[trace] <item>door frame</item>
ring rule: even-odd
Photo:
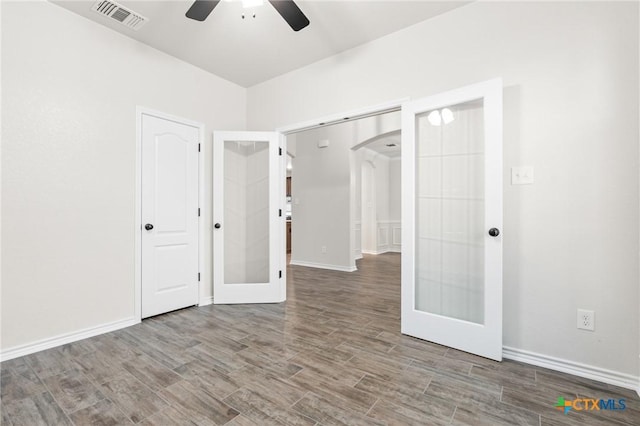
[[[137,323],[141,322],[142,300],[141,294],[142,290],[142,245],[141,241],[142,231],[142,131],[142,117],[146,115],[198,128],[199,142],[202,150],[204,146],[205,124],[138,105],[136,109],[136,148],[135,181],[134,245],[135,249],[134,298],[134,319]],[[202,275],[204,262],[204,250],[203,219],[207,213],[204,208],[204,157],[203,152],[199,152],[198,159],[198,203],[201,213],[198,219],[198,270],[201,275],[198,284],[198,299],[196,305],[202,305],[202,283],[206,281]]]
[[[330,114],[322,117],[279,127],[275,129],[281,136],[281,146],[284,154],[281,159],[280,175],[279,179],[281,183],[281,201],[283,204],[282,208],[285,209],[286,199],[286,156],[288,152],[287,141],[287,136],[293,134],[317,128],[324,127],[368,117],[379,115],[391,112],[400,111],[402,104],[410,100],[410,96],[376,104],[362,107],[342,112]],[[283,237],[281,247],[281,270],[283,271],[284,289],[286,295],[287,267],[286,238]],[[351,207],[350,228],[350,251],[353,256],[353,249],[355,246],[355,241],[354,224],[356,219],[354,215],[354,209]],[[281,236],[286,236],[286,221],[283,221],[282,227],[279,232]]]

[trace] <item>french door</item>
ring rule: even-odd
[[[213,299],[215,304],[252,303],[272,303],[285,301],[286,295],[282,242],[284,233],[283,196],[284,178],[280,179],[282,168],[281,164],[280,135],[275,132],[214,132],[213,149],[213,264],[214,292]]]
[[[401,327],[402,333],[496,360],[502,360],[502,81],[496,79],[402,104],[402,192],[403,242],[401,292]]]

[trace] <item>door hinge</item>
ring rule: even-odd
[[[199,207],[198,209],[198,214],[199,218],[201,214],[201,210]]]
[[[198,147],[198,152],[201,152],[201,145],[199,142]]]
[[[279,156],[282,156],[282,149],[283,148],[279,147]]]
[[[198,281],[202,280],[201,279],[201,275],[202,274],[198,273]]]
[[[279,217],[282,217],[282,209],[279,209]]]
[[[282,278],[282,270],[279,270],[279,278]]]

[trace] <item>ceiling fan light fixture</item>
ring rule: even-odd
[[[445,124],[449,124],[450,122],[454,121],[454,116],[452,111],[448,108],[445,108],[441,110],[441,114],[442,120]]]
[[[435,110],[428,114],[427,118],[429,122],[432,126],[440,126],[442,121],[442,118],[439,111]]]
[[[443,124],[448,124],[455,120],[454,114],[451,109],[447,108],[443,108],[442,110],[434,110],[429,113],[427,117],[429,123],[433,126],[440,126]]]
[[[309,25],[310,21],[304,14],[296,4],[294,0],[268,0],[270,3],[293,30],[297,32]],[[195,0],[192,5],[186,13],[186,17],[201,22],[205,20],[221,0]],[[244,8],[258,7],[264,4],[264,0],[241,0]],[[244,12],[242,17],[245,17]],[[253,15],[255,19],[255,12]]]

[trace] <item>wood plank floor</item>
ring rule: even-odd
[[[640,425],[640,398],[632,391],[511,361],[496,362],[400,335],[399,254],[368,256],[358,262],[359,272],[345,273],[290,266],[287,303],[278,305],[209,306],[182,310],[149,319],[137,326],[1,363],[1,423],[8,425],[115,425],[136,423],[143,425],[339,425],[503,425]],[[560,395],[570,400],[578,397],[626,399],[625,411],[571,411],[566,415],[553,407]]]

